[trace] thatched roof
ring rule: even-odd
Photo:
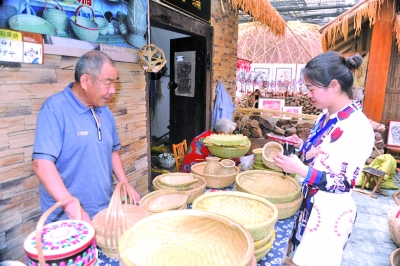
[[[305,64],[312,58],[322,52],[321,41],[321,35],[318,30],[318,26],[314,24],[295,22],[288,22],[287,25],[286,34],[282,37],[275,36],[266,28],[260,27],[251,23],[239,24],[237,57],[251,61],[253,63],[275,63],[298,64]]]
[[[334,49],[336,40],[339,36],[343,36],[345,42],[348,38],[349,26],[349,21],[353,25],[355,32],[355,36],[359,36],[361,31],[362,24],[365,20],[369,20],[370,28],[375,23],[376,19],[379,19],[380,7],[383,4],[384,0],[363,0],[341,15],[320,29],[320,32],[322,32],[322,47],[325,52],[330,49]],[[393,4],[396,2],[394,0]]]
[[[228,0],[232,6],[236,10],[242,10],[244,14],[250,15],[254,20],[264,25],[261,26],[268,26],[273,34],[277,36],[285,36],[286,25],[285,21],[271,4],[266,0]]]

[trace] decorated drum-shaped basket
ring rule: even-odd
[[[24,249],[27,256],[27,263],[29,266],[46,265],[59,266],[76,265],[89,266],[95,264],[97,251],[95,241],[95,231],[92,225],[82,220],[78,216],[78,220],[66,220],[50,223],[44,226],[43,225],[50,213],[65,202],[71,200],[71,198],[67,198],[55,204],[55,205],[45,212],[39,220],[35,231],[30,234],[25,240],[24,245]],[[79,207],[79,202],[76,198],[72,198],[76,201],[77,207]],[[40,242],[37,241],[38,238],[42,238]]]

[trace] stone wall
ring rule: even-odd
[[[45,55],[44,65],[21,64],[21,67],[0,66],[0,261],[7,260],[19,260],[25,262],[25,257],[22,245],[27,235],[33,231],[41,214],[39,200],[38,179],[32,171],[32,153],[37,115],[42,104],[46,98],[64,89],[67,84],[73,80],[73,69],[78,58],[52,55]],[[146,122],[147,118],[145,79],[138,64],[117,62],[120,82],[113,100],[108,104],[114,114],[122,147],[121,154],[122,163],[129,180],[137,189],[140,194],[144,196],[148,191],[148,165],[147,150],[148,146]]]

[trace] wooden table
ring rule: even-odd
[[[387,196],[387,194],[383,192],[380,188],[380,183],[382,182],[383,178],[386,174],[389,175],[387,172],[376,169],[372,167],[367,167],[362,170],[365,174],[365,179],[361,188],[362,189],[354,189],[352,190],[366,194],[367,194],[371,197],[376,199],[378,197],[377,196],[373,194],[376,192],[382,195]],[[364,188],[367,183],[370,184],[371,178],[372,177],[373,178],[375,182],[375,186],[372,191],[373,192],[365,191]]]

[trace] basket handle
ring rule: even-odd
[[[77,19],[79,10],[83,7],[86,7],[90,9],[92,13],[92,20],[95,21],[94,18],[94,13],[93,9],[89,6],[85,4],[80,5],[77,9],[76,9],[74,18],[75,22],[76,23],[77,23]]]
[[[108,238],[110,238],[110,246],[117,246],[118,241],[118,237],[127,229],[127,224],[125,215],[123,209],[123,205],[122,201],[124,201],[124,204],[136,205],[137,204],[132,187],[126,182],[118,182],[116,186],[106,213],[104,231],[104,238],[106,247],[108,247]]]
[[[64,10],[60,3],[56,0],[51,0],[57,3],[56,4],[61,8],[61,11],[65,11]],[[49,1],[50,0],[46,0],[45,4],[44,5],[44,10],[46,10],[46,6]],[[55,6],[54,7],[55,9]]]
[[[56,202],[52,207],[47,210],[43,214],[39,220],[36,227],[36,243],[38,254],[39,261],[40,265],[46,265],[45,262],[44,253],[43,255],[42,237],[43,227],[46,220],[51,213],[57,208],[63,205],[67,202],[71,200],[74,200],[76,205],[77,213],[77,220],[82,220],[82,217],[80,209],[80,205],[79,200],[75,197],[71,196],[67,196],[69,197],[66,197],[60,201]]]

